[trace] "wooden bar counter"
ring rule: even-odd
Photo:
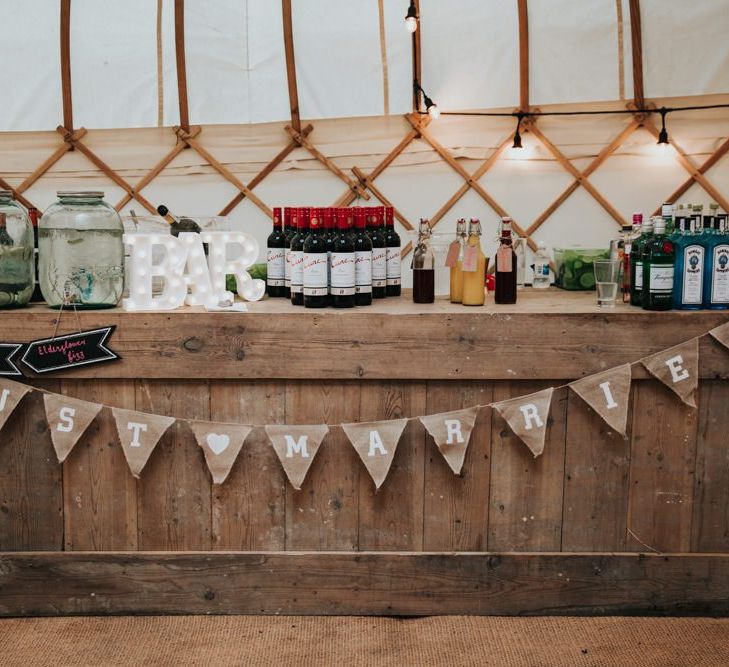
[[[501,613],[729,613],[729,352],[707,336],[701,340],[699,409],[691,409],[636,366],[628,440],[616,435],[579,397],[563,388],[555,393],[544,455],[536,459],[490,408],[480,411],[461,476],[454,476],[419,422],[408,423],[386,482],[378,493],[340,427],[332,426],[300,492],[292,490],[261,428],[250,435],[225,485],[213,486],[195,438],[184,424],[177,424],[162,438],[138,481],[129,473],[110,414],[105,408],[62,465],[56,462],[39,394],[25,398],[0,434],[0,614],[167,613],[363,613],[372,614]],[[296,309],[280,299],[251,304],[249,313],[207,313],[195,308],[166,313],[128,313],[118,310],[62,314],[59,332],[116,324],[110,344],[123,360],[30,381],[38,387],[109,405],[183,418],[262,424],[334,424],[415,416],[485,404],[552,386],[640,358],[706,332],[729,318],[718,311],[649,313],[620,304],[613,310],[598,309],[594,294],[524,290],[515,306],[462,307],[441,300],[430,306],[414,305],[409,295],[349,311]],[[0,313],[0,341],[21,342],[52,336],[58,314],[42,306]]]

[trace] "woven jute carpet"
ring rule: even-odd
[[[589,667],[726,667],[729,663],[729,619],[671,618],[579,618],[435,617],[415,619],[360,617],[174,617],[90,617],[0,620],[0,664],[6,666],[126,666],[247,665],[280,667],[290,665],[354,667],[369,666],[425,667],[439,665],[460,666],[567,667],[573,665]]]

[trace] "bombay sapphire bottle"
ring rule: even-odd
[[[26,305],[33,293],[35,268],[34,255],[34,234],[30,220],[24,209],[14,201],[12,192],[3,190],[0,194],[0,308],[12,308]]]
[[[729,235],[727,227],[727,218],[719,213],[715,218],[715,225],[718,225],[707,244],[707,257],[704,288],[704,303],[705,307],[716,310],[722,310],[729,309]]]
[[[675,272],[673,296],[673,307],[677,309],[696,310],[702,308],[704,283],[704,273],[706,253],[706,247],[708,239],[696,225],[700,223],[694,219],[685,217],[678,219],[680,233],[674,235],[675,251]]]

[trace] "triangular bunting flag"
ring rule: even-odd
[[[63,462],[94,419],[102,409],[102,404],[88,402],[62,395],[49,393],[43,395],[46,414],[52,441],[59,463]]]
[[[367,469],[375,484],[376,489],[380,488],[389,472],[399,440],[408,420],[402,419],[375,422],[342,424],[343,429]]]
[[[0,430],[4,426],[7,420],[23,398],[28,392],[32,391],[32,387],[6,379],[0,377]]]
[[[528,446],[535,458],[543,453],[551,401],[554,389],[550,388],[538,392],[495,403],[491,406],[507,421],[512,431]]]
[[[726,348],[729,348],[729,322],[724,324],[709,331],[710,335],[713,337]]]
[[[323,439],[328,431],[327,425],[279,426],[270,426],[265,426],[266,432],[290,482],[295,490],[300,490],[307,473]]]
[[[583,378],[569,384],[572,390],[600,415],[605,422],[622,435],[626,437],[626,431],[632,375],[630,363]]]
[[[473,428],[476,420],[479,408],[475,406],[470,408],[420,417],[420,421],[433,438],[439,450],[455,474],[460,474],[463,464]]]
[[[254,427],[245,425],[199,421],[191,421],[189,423],[199,445],[203,450],[206,462],[212,476],[214,484],[222,484],[228,476],[242,447],[245,440]]]
[[[116,408],[112,408],[113,414],[122,448],[130,470],[135,478],[139,478],[141,472],[161,437],[176,420],[175,418],[143,413],[135,411]]]
[[[641,360],[641,362],[650,373],[662,382],[679,396],[683,402],[692,407],[696,407],[695,393],[698,385],[698,361],[699,357],[698,338],[694,338],[684,343],[662,351]]]

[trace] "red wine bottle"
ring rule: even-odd
[[[374,298],[384,298],[387,296],[386,291],[386,249],[385,238],[382,232],[384,212],[384,207],[371,207],[367,209],[368,218],[368,231],[372,244],[373,251],[372,258],[372,293]]]
[[[271,297],[285,297],[285,236],[282,229],[281,208],[273,208],[273,229],[267,240],[267,260],[266,293]]]
[[[284,294],[285,298],[290,298],[290,280],[291,276],[290,253],[290,243],[295,231],[293,224],[292,207],[284,207],[284,238],[285,260]]]
[[[502,220],[502,228],[500,242],[496,255],[495,288],[495,303],[502,304],[515,304],[517,300],[517,257],[513,248],[511,232],[511,219],[505,216]]]
[[[372,242],[366,230],[366,219],[365,210],[359,206],[354,208],[344,210],[352,212],[347,218],[347,222],[354,220],[353,240],[355,252],[355,304],[359,306],[372,305]]]
[[[384,235],[386,247],[386,296],[401,296],[401,240],[394,227],[394,208],[388,205],[385,209],[385,226]]]
[[[291,301],[293,305],[304,305],[303,292],[303,248],[306,237],[308,233],[308,216],[304,212],[309,209],[300,208],[295,211],[296,217],[296,232],[291,240],[290,247],[291,280],[290,289]]]
[[[304,306],[308,308],[323,308],[329,304],[328,283],[328,263],[327,242],[319,213],[321,209],[313,209],[309,220],[310,230],[303,245],[303,294]]]
[[[355,244],[349,232],[347,222],[347,216],[339,214],[337,221],[337,233],[334,238],[331,248],[331,281],[330,285],[331,305],[336,308],[352,308],[355,304],[355,290],[356,267]]]

